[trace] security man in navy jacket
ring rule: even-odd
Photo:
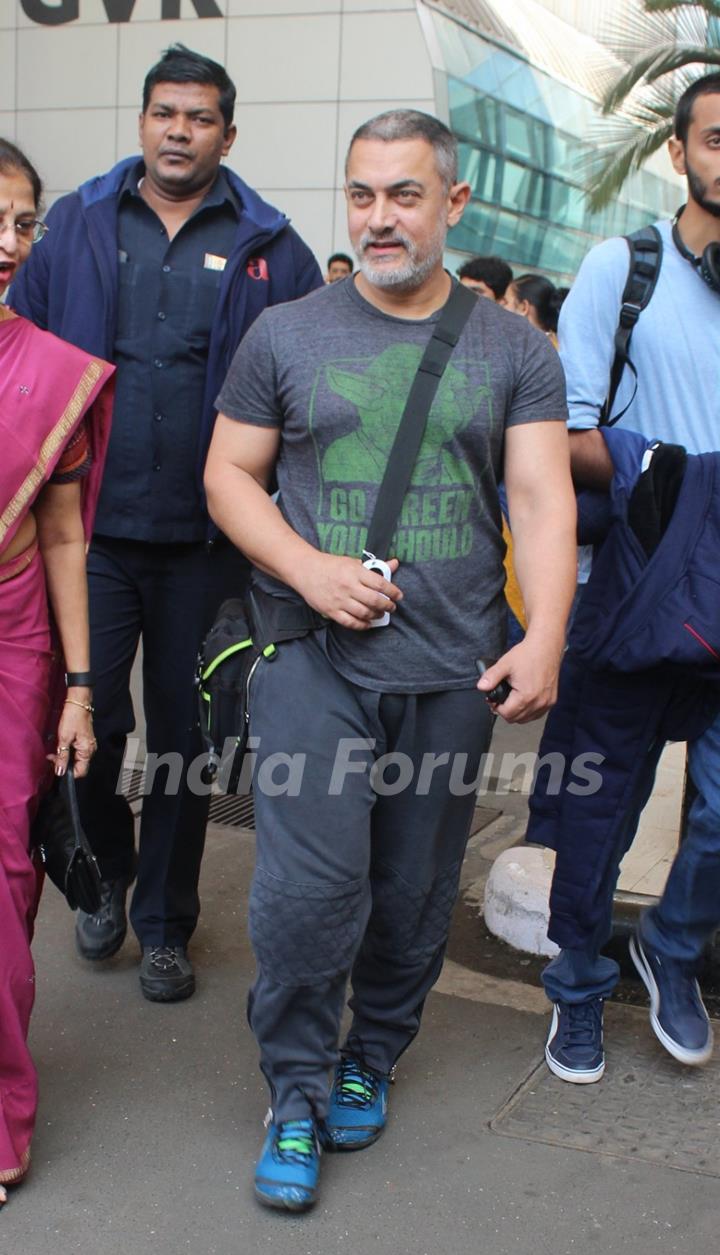
[[[57,202],[47,215],[48,235],[12,288],[13,307],[42,327],[118,365],[113,428],[88,564],[97,755],[81,796],[82,819],[104,876],[101,908],[95,916],[78,913],[75,940],[85,959],[105,959],[121,948],[127,929],[125,901],[129,884],[138,874],[129,916],[142,948],[140,989],[152,1001],[174,1001],[191,996],[196,983],[186,949],[199,913],[198,884],[208,806],[197,770],[187,770],[202,750],[196,725],[193,674],[198,647],[222,598],[244,590],[247,566],[238,551],[210,531],[202,489],[202,471],[215,417],[213,404],[240,339],[264,307],[298,298],[323,284],[314,256],[281,214],[220,163],[233,144],[235,87],[221,65],[176,44],[146,76],[139,129],[142,159],[129,158]],[[135,855],[133,814],[117,787],[128,734],[135,724],[128,680],[140,638],[143,644],[143,684],[149,761],[165,755],[143,800],[139,853]]]

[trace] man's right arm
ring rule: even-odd
[[[629,253],[625,241],[619,238],[606,241],[592,250],[585,259],[561,311],[558,333],[560,354],[566,378],[569,416],[571,464],[575,485],[583,488],[606,489],[612,477],[612,465],[604,440],[597,429],[601,410],[607,396],[622,295],[628,271]],[[626,378],[621,385],[620,397],[625,397],[630,383]]]
[[[366,631],[372,620],[387,610],[393,611],[402,594],[397,587],[377,574],[366,569],[358,559],[325,554],[300,537],[288,524],[267,491],[280,444],[280,429],[237,421],[221,413],[217,419],[205,469],[205,485],[210,515],[219,528],[257,567],[296,590],[316,611],[346,628]],[[394,561],[389,564],[394,573],[399,563]]]
[[[606,444],[599,430],[595,428],[586,430],[573,430],[569,431],[570,441],[570,458],[572,478],[576,488],[600,491],[607,491],[613,478],[614,467]]]

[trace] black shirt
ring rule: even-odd
[[[194,542],[205,538],[206,522],[197,482],[196,461],[210,332],[222,276],[223,262],[231,254],[242,209],[222,170],[207,196],[172,240],[158,217],[142,198],[137,187],[144,170],[141,161],[127,174],[118,205],[118,257],[119,289],[114,354],[117,371],[115,407],[109,449],[95,525],[98,534],[156,542]]]

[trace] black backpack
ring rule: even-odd
[[[661,267],[663,251],[662,237],[655,226],[649,225],[625,237],[630,251],[630,261],[614,343],[615,353],[611,369],[608,395],[600,413],[600,425],[612,426],[625,414],[636,394],[638,381],[637,372],[629,354],[630,343],[633,331],[640,315],[647,306],[653,294]],[[612,410],[622,375],[626,366],[632,371],[635,381],[635,386],[631,397],[624,409],[612,418]]]

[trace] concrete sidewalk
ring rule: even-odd
[[[138,946],[129,939],[116,959],[94,967],[75,957],[72,915],[53,886],[46,888],[37,929],[38,995],[31,1036],[42,1092],[32,1175],[0,1213],[1,1255],[254,1255],[265,1250],[276,1255],[370,1255],[578,1255],[701,1251],[717,1247],[718,1217],[713,1176],[720,1176],[712,1089],[720,1078],[717,1064],[694,1074],[667,1059],[650,1033],[645,1013],[629,1007],[613,1008],[608,1018],[608,1073],[599,1086],[566,1086],[539,1066],[548,1021],[542,990],[525,982],[528,961],[514,955],[499,973],[487,974],[488,945],[474,898],[492,847],[507,844],[525,799],[510,795],[503,815],[472,840],[447,963],[437,990],[428,999],[423,1030],[400,1066],[387,1133],[366,1152],[324,1159],[321,1199],[312,1213],[298,1218],[265,1211],[253,1201],[251,1182],[267,1099],[243,1009],[253,965],[246,934],[247,891],[253,862],[252,833],[222,826],[210,829],[202,882],[203,914],[191,951],[198,973],[198,994],[185,1004],[163,1006],[143,1001],[137,983]],[[706,1121],[699,1133],[691,1118],[693,1109]]]

